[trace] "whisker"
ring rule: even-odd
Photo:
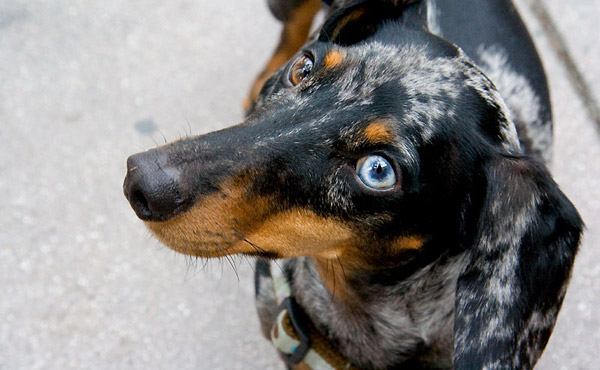
[[[239,229],[235,228],[233,228],[234,232],[236,233],[236,237],[237,237],[242,241],[248,244],[252,247],[253,247],[255,251],[265,253],[267,253],[267,251],[259,246],[255,244],[246,238],[242,236],[242,234]]]
[[[238,283],[240,282],[239,274],[235,265],[233,258],[227,254],[227,252],[222,248],[218,242],[215,244],[224,255],[223,257],[228,261],[237,277]],[[224,231],[223,227],[221,225],[217,225],[221,231],[222,232],[218,235],[223,239],[225,239],[228,244],[233,248],[234,244]]]
[[[331,265],[333,277],[333,292],[331,292],[331,298],[329,304],[329,310],[332,307],[335,295],[336,287],[336,276],[335,271],[334,260],[331,260]],[[326,264],[329,265],[329,262]]]
[[[188,137],[191,137],[192,135],[192,130],[190,122],[187,117],[184,116],[184,118],[187,123],[189,131]]]
[[[233,270],[237,278],[239,284],[240,280],[239,274],[237,270],[237,266],[235,265],[235,261],[231,255],[226,254],[226,255],[223,256],[229,263]],[[223,252],[224,253],[226,253],[223,249],[219,247]],[[233,245],[232,246],[233,248]]]
[[[341,261],[339,257],[339,256],[336,255],[336,260],[337,258],[338,263],[342,270],[342,274],[344,278],[344,280],[347,280],[347,277],[345,273],[345,270]]]
[[[227,239],[231,244],[231,248],[233,248],[236,256],[239,257],[240,265],[242,261],[246,261],[249,265],[253,272],[257,272],[255,270],[253,261],[251,261],[249,256],[243,254],[240,248],[235,246],[235,245],[228,237]],[[239,238],[238,238],[238,239],[242,240]]]
[[[150,136],[150,138],[151,138],[155,145],[155,147],[159,147],[160,146],[156,140],[154,136]]]

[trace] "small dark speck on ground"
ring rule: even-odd
[[[143,134],[150,134],[156,131],[157,131],[158,127],[156,123],[151,119],[146,119],[138,121],[134,124],[135,129],[139,132]]]

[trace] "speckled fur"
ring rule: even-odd
[[[421,347],[422,351],[418,359],[424,364],[439,367],[451,367],[453,347],[452,334],[456,281],[464,263],[464,254],[452,257],[442,256],[434,262],[420,269],[407,279],[393,286],[373,285],[356,287],[360,292],[361,301],[350,307],[331,296],[323,287],[310,259],[305,258],[287,262],[286,267],[292,271],[291,285],[294,296],[305,307],[309,307],[309,314],[321,331],[326,332],[335,340],[341,351],[357,365],[364,368],[386,368],[410,359],[413,355],[412,348]],[[408,349],[407,353],[403,353],[403,348]]]
[[[439,37],[452,34],[445,17],[453,14],[446,1],[347,0],[334,3],[324,25],[298,52],[298,57],[276,71],[265,83],[252,112],[242,124],[197,137],[188,138],[130,157],[124,190],[135,211],[170,248],[196,256],[213,257],[236,253],[281,260],[278,265],[286,272],[293,296],[325,337],[356,367],[377,369],[395,368],[524,369],[533,367],[547,343],[563,299],[583,227],[578,213],[554,181],[541,159],[549,159],[550,111],[544,79],[532,43],[512,51],[494,42],[486,44],[466,37],[458,45]],[[268,334],[277,311],[268,262],[260,260],[256,270],[257,309],[264,335]],[[395,174],[395,185],[384,190],[369,187],[356,172],[362,160],[371,155],[385,157]],[[479,13],[482,18],[499,20],[515,27],[515,35],[526,37],[515,18],[504,18],[508,13],[500,10],[497,14]],[[296,60],[313,62],[300,82],[289,78]],[[468,5],[492,5],[511,10],[509,0],[456,0]],[[534,69],[518,64],[525,54]],[[466,23],[456,12],[454,26],[460,27]],[[335,63],[323,62],[334,51]]]
[[[377,283],[377,277],[368,285],[361,285],[362,280],[349,283],[358,298],[350,306],[330,293],[323,283],[310,257],[281,261],[295,297],[321,332],[325,334],[354,365],[364,368],[395,368],[400,365],[440,368],[528,368],[537,362],[552,328],[566,289],[570,267],[579,238],[578,231],[570,232],[548,248],[563,256],[555,266],[545,266],[557,273],[558,292],[551,293],[547,303],[537,298],[525,303],[522,299],[532,294],[527,284],[544,284],[523,281],[523,255],[531,252],[530,240],[538,225],[545,222],[541,209],[547,207],[548,198],[556,189],[552,182],[541,185],[532,180],[519,178],[513,167],[523,167],[523,171],[538,172],[517,160],[504,160],[490,166],[487,181],[500,181],[497,186],[490,183],[472,246],[461,252],[443,253],[405,278],[391,285]],[[404,45],[400,47],[376,39],[344,48],[344,59],[326,83],[336,85],[336,98],[332,111],[295,128],[294,135],[317,130],[345,112],[353,112],[375,105],[375,93],[383,86],[395,85],[404,93],[405,111],[395,124],[418,136],[402,135],[394,144],[411,167],[418,171],[420,159],[415,147],[435,139],[439,133],[441,120],[447,125],[462,125],[459,103],[467,91],[474,91],[495,110],[499,144],[505,156],[519,158],[525,153],[539,157],[547,163],[550,159],[551,123],[541,121],[539,99],[526,80],[512,69],[500,47],[480,47],[478,57],[481,62],[481,70],[459,48],[455,56],[434,56],[424,45]],[[284,98],[291,109],[310,108],[314,95],[324,88],[318,73],[294,94],[285,93],[265,94],[258,106]],[[355,212],[348,185],[335,170],[327,179],[327,202],[346,212]],[[257,296],[260,318],[266,331],[274,318],[272,293]],[[339,139],[352,146],[364,121],[359,118],[340,127]],[[444,36],[438,22],[441,15],[434,0],[428,0],[426,18],[431,33]],[[573,216],[573,230],[577,230],[577,216]],[[560,194],[558,203],[565,202]]]
[[[488,77],[493,81],[509,107],[514,122],[521,135],[521,141],[528,151],[541,157],[547,165],[551,163],[552,126],[550,122],[544,122],[540,113],[541,105],[540,100],[524,76],[513,70],[507,61],[506,52],[500,47],[487,47],[481,46],[478,51],[481,67]]]

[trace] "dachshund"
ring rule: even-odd
[[[242,123],[222,130],[181,140],[129,157],[123,191],[137,215],[163,244],[183,254],[210,258],[238,254],[256,257],[256,301],[263,332],[273,342],[288,368],[384,368],[532,369],[548,341],[564,297],[584,223],[548,172],[552,131],[549,95],[544,71],[532,41],[510,0],[404,0],[354,0],[328,1],[324,23],[309,37],[311,19],[322,7],[313,0],[270,1],[271,9],[285,23],[280,45],[251,90],[246,106],[249,114]]]

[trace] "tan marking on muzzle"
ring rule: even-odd
[[[251,245],[242,241],[243,235],[251,230],[266,219],[267,215],[272,211],[272,203],[265,197],[255,197],[251,199],[245,195],[246,186],[238,181],[231,181],[224,184],[219,191],[204,197],[189,210],[169,220],[162,222],[145,222],[147,226],[161,242],[178,252],[188,255],[208,257],[217,257],[232,254],[256,251]]]
[[[266,197],[250,197],[245,193],[246,186],[238,181],[229,183],[218,192],[205,197],[188,211],[164,222],[146,222],[147,226],[161,242],[178,252],[188,255],[207,257],[218,257],[226,255],[242,253],[273,253],[283,258],[324,255],[340,249],[352,239],[354,235],[350,228],[339,221],[322,217],[309,210],[298,208],[282,211],[277,210],[274,201]]]

